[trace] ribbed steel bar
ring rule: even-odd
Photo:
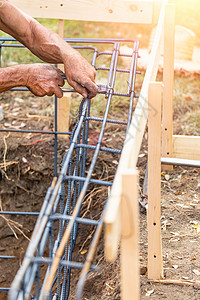
[[[173,158],[167,157],[163,157],[162,156],[161,161],[162,164],[171,165],[183,166],[194,167],[200,168],[200,160],[185,159]]]
[[[70,261],[61,261],[60,264],[64,266],[70,266],[74,268],[81,269],[82,269],[83,265],[84,264],[76,262]],[[35,257],[37,258],[33,258],[32,261],[34,263],[48,264],[48,265],[52,263],[52,259],[48,258],[40,257]],[[91,266],[91,270],[96,270],[99,269],[95,266]]]
[[[130,94],[130,103],[128,117],[126,132],[127,135],[128,131],[131,121],[133,108],[133,104],[135,96],[135,79],[136,73],[137,61],[138,55],[139,41],[138,41],[134,44],[133,53],[131,64],[131,67],[129,77],[128,88],[127,93]]]
[[[113,92],[113,96],[119,96],[126,97],[130,97],[130,94],[126,93]],[[28,92],[29,90],[26,88],[14,88],[9,91],[13,92],[20,91],[24,92],[24,91]],[[71,93],[75,93],[77,92],[73,89],[64,88],[60,89],[64,92],[63,93],[69,92]],[[106,94],[106,91],[100,91],[99,94]],[[139,98],[139,95],[135,95],[134,98]],[[128,73],[131,71],[126,72]],[[99,69],[97,68],[96,68],[97,70]]]
[[[104,147],[102,147],[101,146],[100,151],[110,152],[111,153],[121,154],[121,150],[117,149],[108,148]],[[93,150],[97,149],[96,148],[96,146],[92,145],[76,144],[75,148],[85,148]]]
[[[127,123],[123,121],[114,120],[108,119],[107,118],[107,123],[109,123],[121,125],[127,125]],[[89,118],[85,118],[90,121],[95,121],[102,122],[103,120],[103,118],[87,117]]]
[[[5,256],[7,255],[4,256],[0,255],[0,259],[10,259],[17,258],[14,256]]]
[[[90,39],[84,38],[64,38],[64,40],[70,43],[97,43],[104,44],[108,43],[113,44],[116,42],[128,42],[133,43],[137,40],[131,39],[111,39],[97,38],[99,39],[93,38],[88,38]],[[15,41],[17,40],[12,37],[0,37],[0,41],[4,42],[7,41]]]
[[[56,134],[67,135],[71,135],[71,132],[66,132],[54,131],[50,131],[34,130],[26,130],[20,129],[22,130],[18,129],[8,129],[2,128],[4,129],[0,129],[0,132],[11,132],[26,133],[34,133],[47,134],[51,134],[55,135]]]
[[[37,216],[41,213],[37,212],[29,212],[15,211],[0,211],[0,215],[22,215],[33,216]]]
[[[100,185],[108,186],[112,186],[112,182],[104,181],[105,180],[100,180],[90,179],[90,183],[92,183]],[[71,180],[69,179],[76,181],[85,182],[86,180],[86,178],[85,177],[77,176],[67,176],[63,179],[66,180]]]
[[[83,218],[81,218],[77,217],[76,220],[76,222],[83,224],[93,225],[95,226],[99,224],[99,222],[94,220]],[[60,220],[58,219],[67,220],[71,220],[72,218],[72,216],[59,214],[58,213],[53,215],[52,215],[48,218],[51,220]]]

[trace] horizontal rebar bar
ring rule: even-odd
[[[0,292],[6,292],[7,293],[10,289],[10,287],[0,287]]]
[[[116,69],[117,72],[124,73],[128,73],[128,75],[131,71],[132,70],[120,69]],[[108,71],[111,69],[108,67],[98,67],[94,68],[98,71],[99,70]],[[142,73],[138,71],[135,73],[140,74]]]
[[[65,266],[69,266],[73,268],[80,269],[82,269],[83,265],[83,263],[76,262],[70,261],[60,261],[60,265]],[[52,264],[52,259],[48,258],[40,257],[35,257],[37,258],[32,258],[31,261],[37,263],[46,264],[50,264],[48,265]],[[91,265],[91,270],[97,271],[99,268],[97,266]]]
[[[0,211],[0,215],[22,215],[33,216],[37,216],[41,213],[37,212],[25,212],[19,211],[21,212],[17,211]]]
[[[14,256],[6,256],[0,255],[0,259],[13,259],[17,257]]]
[[[111,123],[119,125],[127,125],[127,122],[115,120],[107,119],[107,123]],[[103,120],[103,118],[91,117],[87,117],[84,119],[91,121],[95,121],[102,122]]]
[[[101,43],[105,44],[109,43],[111,44],[115,44],[117,42],[128,42],[133,43],[137,40],[129,39],[111,39],[97,38],[99,39],[93,38],[82,38],[84,39],[78,38],[64,38],[65,41],[73,43],[94,43],[101,44]],[[11,37],[0,37],[0,41],[18,41],[15,38]]]
[[[130,97],[130,94],[129,93],[125,93],[113,92],[113,96],[129,97]],[[15,87],[17,88],[11,88],[13,89],[9,90],[13,92],[20,91],[30,92],[28,88],[19,88]],[[62,93],[68,92],[73,93],[77,93],[76,90],[72,89],[68,89],[62,88],[64,89],[60,89],[64,92]],[[106,94],[106,91],[102,91],[104,92],[99,92],[99,94]],[[133,97],[138,98],[139,98],[139,95],[136,95]]]
[[[85,224],[89,225],[96,226],[99,224],[99,221],[83,218],[76,217],[76,222],[81,224]],[[71,220],[72,218],[72,216],[66,215],[64,215],[56,213],[56,214],[50,216],[49,219],[50,220]]]
[[[100,147],[100,151],[103,151],[112,153],[121,154],[121,150],[115,149],[110,148]],[[96,146],[92,145],[78,144],[77,145],[76,143],[75,148],[85,148],[93,150],[97,149],[96,148]]]
[[[90,179],[89,182],[94,184],[108,186],[112,186],[112,182],[101,180],[94,179]],[[88,179],[80,176],[76,176],[72,175],[74,176],[65,176],[64,179],[65,181],[68,180],[80,181],[84,182]]]
[[[161,159],[161,163],[163,164],[170,165],[177,165],[181,166],[196,167],[200,168],[200,160],[181,159],[177,158],[166,157],[162,157]]]
[[[31,133],[35,134],[33,133],[49,134],[54,134],[52,135],[58,134],[65,135],[69,135],[73,134],[71,132],[67,132],[53,131],[48,131],[36,130],[32,130],[16,129],[7,129],[3,128],[5,129],[0,129],[0,132],[11,132],[26,133]]]

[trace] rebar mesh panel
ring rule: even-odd
[[[9,299],[68,299],[70,290],[71,269],[81,269],[80,279],[77,288],[77,299],[81,299],[84,283],[90,269],[94,271],[99,268],[92,264],[95,251],[101,232],[103,224],[103,217],[107,201],[102,201],[100,213],[89,218],[84,216],[83,204],[92,190],[102,186],[111,187],[113,178],[103,178],[95,172],[97,165],[101,163],[101,157],[106,153],[118,161],[123,147],[123,143],[131,120],[134,104],[138,97],[135,93],[136,70],[139,42],[135,40],[75,39],[67,39],[66,41],[71,43],[73,47],[80,51],[86,58],[90,58],[91,64],[97,69],[97,82],[100,82],[98,95],[93,100],[87,99],[82,100],[79,109],[79,117],[72,131],[67,133],[70,137],[70,145],[64,156],[61,171],[57,175],[57,99],[55,99],[55,130],[50,132],[38,131],[43,134],[54,134],[55,140],[55,176],[48,190],[40,212],[35,214],[38,218],[22,264],[10,288],[1,288],[1,291],[9,291]],[[72,256],[80,226],[90,226],[94,233],[92,242],[87,251],[87,256],[85,260],[73,261]],[[124,120],[112,119],[112,110],[119,101],[128,103]],[[115,149],[107,137],[107,129],[110,124],[113,131],[120,128],[121,142]],[[3,47],[23,47],[13,43],[13,39],[7,38],[0,38],[1,52]],[[93,115],[93,106],[96,101],[103,101],[103,107],[102,116]],[[17,214],[26,217],[33,213],[22,211],[8,211],[1,214],[15,215]],[[132,48],[132,53],[128,55],[120,52],[120,47],[125,44]],[[22,130],[0,129],[0,131],[34,132],[38,130]],[[98,129],[98,135],[93,140],[93,131],[92,122]],[[63,91],[76,93],[73,89],[67,86]],[[0,258],[9,259],[14,258],[5,254]],[[14,90],[27,92],[25,88],[18,88]],[[128,63],[124,64],[123,58],[127,58]],[[95,196],[90,200],[95,202]]]

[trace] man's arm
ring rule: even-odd
[[[54,94],[60,98],[64,95],[60,87],[64,85],[63,72],[56,68],[50,65],[40,64],[27,64],[25,65],[17,65],[5,68],[0,68],[0,92],[3,92],[15,87],[27,87],[31,92],[37,96],[41,96],[41,97],[46,95],[51,96]]]
[[[74,87],[77,91],[85,97],[92,97],[96,95],[98,89],[95,83],[95,70],[81,55],[56,34],[44,27],[31,17],[25,14],[11,3],[7,0],[2,0],[0,3],[0,29],[1,29],[14,37],[32,51],[36,56],[49,63],[64,63],[66,77],[70,85]]]

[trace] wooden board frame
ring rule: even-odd
[[[163,4],[161,10],[158,24],[154,42],[151,53],[150,62],[147,68],[140,95],[136,108],[134,112],[131,124],[125,141],[118,168],[113,184],[107,209],[105,215],[104,224],[105,222],[105,254],[108,261],[114,261],[117,256],[119,242],[121,233],[120,230],[115,230],[121,228],[121,219],[119,219],[119,212],[121,208],[122,186],[122,174],[124,169],[136,168],[136,165],[146,125],[148,114],[148,95],[149,83],[156,80],[158,69],[159,62],[161,54],[161,50],[164,27],[165,4]]]
[[[70,114],[70,103],[71,93],[64,93],[62,98],[58,98],[57,101],[57,121],[58,119],[57,126],[57,130],[61,132],[69,132]],[[63,38],[64,36],[64,21],[63,19],[59,19],[58,22],[58,32],[59,36]],[[64,135],[58,135],[58,137],[64,139],[68,139],[69,137],[70,136],[66,135],[62,134]],[[59,67],[64,73],[64,65],[58,65],[58,69]]]
[[[200,160],[200,137],[198,136],[193,136],[177,135],[173,135],[172,138],[172,154],[173,158],[189,159],[194,160]]]
[[[66,20],[83,20],[94,21],[113,22],[136,23],[152,23],[153,17],[157,11],[157,7],[159,7],[163,0],[157,0],[153,1],[149,0],[101,0],[103,1],[95,0],[90,1],[86,0],[33,0],[12,0],[13,4],[14,4],[28,14],[34,17],[39,18],[68,19]]]
[[[173,98],[174,76],[174,59],[175,37],[175,4],[171,4],[166,7],[165,19],[164,34],[164,55],[163,78],[164,89],[163,93],[162,126],[162,157],[170,157],[175,158],[196,160],[200,160],[200,136],[195,136],[173,135]],[[172,170],[174,166],[168,165],[162,165],[162,169],[167,170]]]
[[[170,4],[166,6],[164,26],[164,55],[163,78],[163,82],[164,86],[163,93],[163,98],[162,121],[162,128],[163,126],[162,135],[162,157],[172,157],[172,145],[173,123],[173,98],[174,76],[174,59],[175,37],[175,4]],[[170,166],[162,166],[162,169],[167,170],[172,170],[174,166]]]
[[[121,265],[121,298],[124,300],[139,300],[140,294],[139,264],[139,246],[138,242],[139,236],[139,224],[138,220],[139,216],[138,197],[138,172],[134,169],[126,169],[122,175],[122,183],[123,191],[121,211],[122,226],[122,234],[120,251],[121,253],[120,257]]]
[[[148,212],[149,247],[148,248],[148,277],[152,279],[158,279],[163,276],[162,251],[160,218],[161,216],[161,202],[160,204],[161,190],[160,176],[161,170],[161,84],[150,81],[155,81],[158,69],[158,65],[161,53],[161,44],[163,36],[163,30],[165,27],[164,67],[163,86],[164,84],[163,99],[163,120],[162,127],[164,127],[164,132],[162,132],[162,153],[167,156],[183,158],[199,159],[200,151],[200,137],[173,136],[173,92],[174,70],[174,37],[175,15],[175,5],[171,4],[163,4],[161,11],[156,34],[151,53],[150,62],[147,68],[140,95],[132,120],[122,153],[118,168],[111,192],[110,199],[105,217],[105,254],[108,261],[112,261],[117,258],[118,245],[120,240],[121,230],[124,226],[124,222],[123,218],[119,219],[119,211],[122,210],[123,188],[122,180],[123,176],[123,170],[135,168],[137,161],[147,120],[147,112],[150,111],[150,116],[159,114],[157,121],[151,124],[150,126],[154,132],[148,133],[151,135],[150,140],[149,159],[150,163],[156,165],[156,171],[152,164],[149,169],[149,185],[151,185],[149,193],[150,198]],[[159,134],[159,139],[155,140],[155,131]]]
[[[148,238],[148,279],[159,279],[163,278],[163,268],[162,251],[161,228],[161,162],[161,116],[162,94],[162,83],[158,82],[153,82],[149,84],[149,103],[148,126],[148,172],[150,176],[148,176],[148,205],[147,216]],[[150,108],[154,107],[156,113]]]

